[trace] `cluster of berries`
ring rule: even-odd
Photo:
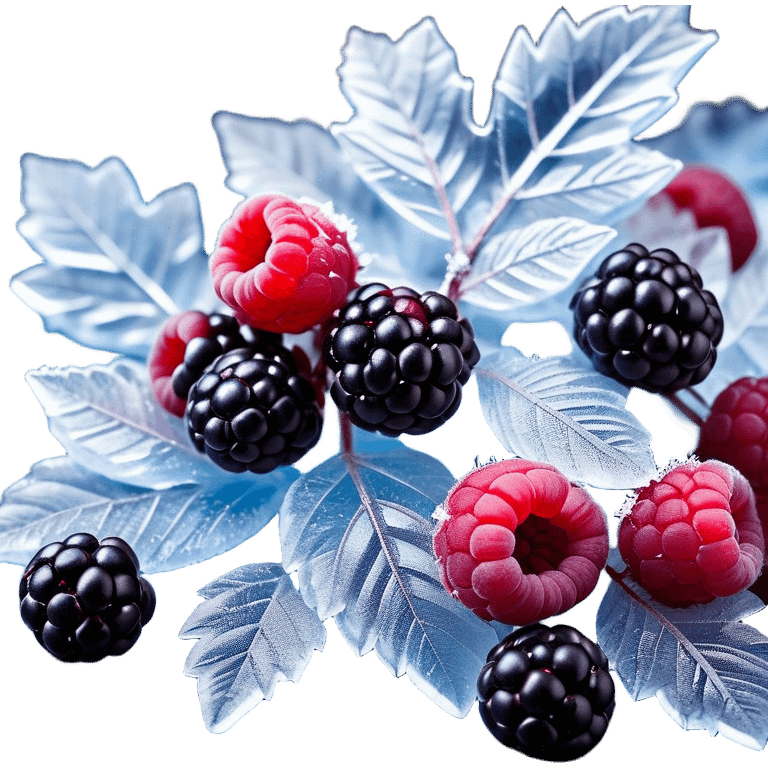
[[[299,460],[320,438],[327,368],[336,375],[330,393],[339,408],[358,427],[392,436],[430,432],[459,409],[462,387],[480,356],[470,323],[459,318],[454,302],[433,291],[421,294],[404,287],[392,289],[380,284],[356,286],[357,261],[344,233],[314,206],[296,203],[280,195],[264,195],[242,202],[220,233],[218,246],[209,263],[216,293],[234,312],[235,317],[191,311],[170,317],[161,330],[148,359],[149,376],[157,401],[172,414],[185,417],[192,443],[226,471],[264,473]],[[298,334],[313,330],[322,333],[322,359],[312,368],[307,354],[298,345],[289,351],[283,344],[283,333]]]
[[[768,528],[768,379],[742,378],[718,395],[701,430],[697,459],[673,466],[627,502],[619,529],[619,550],[635,581],[662,603],[676,608],[702,603],[749,588],[768,599],[768,578],[757,578],[765,562],[765,532]],[[595,503],[582,499],[574,516],[574,496],[587,494],[560,476],[554,468],[513,459],[476,470],[453,487],[439,513],[433,546],[445,588],[481,617],[511,623],[538,621],[567,609],[595,587],[594,570],[604,567],[607,539],[602,513]],[[608,257],[573,297],[574,338],[598,371],[628,385],[666,394],[702,381],[712,368],[723,331],[722,316],[715,297],[703,288],[700,276],[667,248],[650,251],[635,242]],[[485,725],[501,743],[531,756],[556,761],[575,759],[589,751],[603,736],[614,707],[613,686],[604,652],[572,628],[535,625],[519,629],[491,650],[478,680],[479,709]],[[664,190],[678,208],[690,208],[699,226],[723,226],[728,234],[734,272],[743,265],[756,245],[757,233],[746,199],[731,181],[712,169],[690,167]],[[574,544],[583,562],[571,561]]]

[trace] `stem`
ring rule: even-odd
[[[628,566],[620,573],[616,571],[612,566],[606,565],[605,570],[612,579],[617,582],[620,586],[624,586],[624,579],[631,574],[631,570]]]
[[[352,425],[346,414],[340,411],[339,413],[340,431],[340,445],[342,454],[348,455],[353,452],[353,436]]]
[[[704,408],[708,411],[711,409],[709,404],[698,391],[690,387],[689,387],[684,390],[686,392]]]
[[[700,429],[704,426],[704,420],[694,410],[683,402],[677,393],[664,394],[665,398],[679,411],[691,421]]]

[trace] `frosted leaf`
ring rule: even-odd
[[[381,280],[391,285],[408,284],[425,290],[441,279],[447,245],[443,240],[430,237],[395,214],[357,175],[342,152],[335,138],[326,130],[311,122],[303,120],[292,122],[220,112],[212,119],[220,144],[223,159],[228,172],[226,183],[229,188],[245,196],[277,192],[296,198],[306,197],[320,203],[332,201],[335,210],[353,220],[357,230],[357,239],[365,251],[376,255],[361,275],[367,281]]]
[[[343,91],[356,112],[348,122],[331,128],[360,176],[402,217],[450,244],[450,250],[474,256],[487,234],[518,228],[540,219],[567,215],[602,223],[613,223],[630,213],[674,175],[681,165],[630,141],[674,104],[679,81],[716,38],[689,28],[686,8],[653,7],[630,12],[617,7],[597,14],[578,26],[561,10],[535,46],[524,27],[515,31],[496,78],[489,122],[481,129],[471,119],[472,82],[460,74],[454,54],[431,19],[422,20],[395,43],[385,36],[351,29],[340,70]]]
[[[623,222],[618,228],[623,245],[632,242],[642,243],[649,251],[659,248],[666,248],[672,251],[684,261],[696,269],[702,278],[703,286],[710,291],[722,302],[732,280],[730,247],[726,230],[721,227],[698,227],[694,216],[690,210],[677,208],[670,198],[662,192],[652,198],[634,215]]]
[[[359,193],[367,196],[362,200],[374,209],[383,207],[380,201],[367,189],[344,159],[336,141],[326,130],[312,122],[304,120],[288,122],[277,119],[252,117],[221,111],[213,115],[213,125],[218,137],[223,159],[228,173],[225,184],[228,188],[246,197],[270,191],[278,192],[296,199],[305,196],[321,203],[333,200],[335,209],[345,211],[344,201],[354,199]]]
[[[198,591],[207,600],[196,607],[179,632],[181,639],[199,639],[187,657],[184,673],[198,679],[198,695],[205,725],[211,732],[220,733],[227,730],[264,699],[271,699],[277,683],[286,680],[298,682],[315,650],[323,650],[327,633],[316,614],[306,605],[279,564],[265,563],[243,566],[218,578]]]
[[[161,325],[169,316],[188,308],[210,311],[218,305],[209,280],[200,278],[208,272],[198,200],[194,187],[188,183],[165,191],[150,203],[145,203],[130,172],[118,158],[110,158],[93,169],[81,163],[26,154],[22,159],[22,200],[27,212],[18,224],[18,231],[45,261],[16,275],[10,284],[15,293],[42,317],[47,331],[56,331],[85,346],[145,358]]]
[[[527,459],[551,464],[572,480],[603,488],[623,489],[641,486],[655,474],[656,468],[650,446],[650,434],[625,407],[627,388],[589,368],[579,365],[571,358],[529,359],[513,348],[504,348],[482,358],[474,372],[478,382],[480,402],[485,419],[503,446],[513,454]]]
[[[615,582],[610,584],[597,614],[597,639],[632,698],[641,700],[655,695],[666,712],[685,730],[704,729],[712,735],[718,734],[754,749],[763,749],[768,739],[768,721],[765,716],[768,705],[768,638],[740,620],[764,608],[761,599],[747,591],[703,605],[682,609],[668,608],[653,600],[628,577],[624,577],[624,588]]]
[[[321,619],[334,617],[343,637],[360,656],[372,649],[395,676],[406,674],[417,687],[448,713],[463,717],[474,703],[476,678],[496,637],[494,630],[448,594],[440,582],[432,547],[432,513],[454,483],[451,475],[438,461],[394,442],[389,453],[345,453],[331,459],[299,479],[290,489],[280,513],[280,531],[284,565],[287,571],[298,570],[302,594],[309,604],[315,606]]]
[[[768,109],[761,110],[741,98],[730,98],[724,103],[700,103],[693,106],[679,127],[662,135],[640,141],[641,146],[649,147],[688,164],[703,164],[719,170],[736,183],[744,192],[752,204],[764,200],[768,190]]]
[[[538,221],[523,228],[497,235],[489,239],[480,250],[469,275],[462,284],[462,295],[466,300],[500,312],[516,309],[520,305],[538,302],[558,292],[573,281],[583,267],[615,234],[611,228],[594,225],[575,219],[561,217]]]
[[[25,565],[42,546],[77,532],[86,531],[98,537],[118,536],[126,540],[136,552],[143,571],[149,573],[172,570],[203,561],[231,549],[259,532],[276,514],[287,488],[299,473],[294,468],[284,468],[254,479],[231,475],[197,485],[191,484],[159,490],[144,488],[113,481],[76,464],[68,457],[58,457],[34,464],[27,476],[6,489],[0,504],[0,561]]]
[[[208,478],[222,477],[227,474],[195,448],[189,439],[184,421],[169,414],[160,407],[150,389],[144,364],[126,359],[118,359],[106,365],[95,365],[84,368],[69,367],[59,369],[43,368],[28,372],[27,381],[46,412],[50,430],[76,461],[115,480],[148,487],[163,488]]]

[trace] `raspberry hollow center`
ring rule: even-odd
[[[519,459],[510,459],[483,467],[467,476],[453,488],[443,506],[448,515],[435,532],[434,546],[443,584],[448,591],[483,619],[518,625],[529,624],[566,611],[582,600],[594,589],[608,554],[607,524],[602,510],[584,489],[572,484],[555,467]]]
[[[516,544],[513,555],[518,562],[523,574],[540,574],[547,571],[556,570],[567,556],[569,541],[566,531],[554,524],[550,520],[531,515],[515,530]]]

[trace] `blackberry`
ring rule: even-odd
[[[203,372],[216,358],[233,349],[264,344],[278,347],[282,342],[282,335],[258,330],[246,325],[240,325],[234,317],[218,313],[208,315],[209,327],[207,335],[191,339],[186,346],[183,359],[174,370],[171,381],[174,392],[179,398],[186,400],[191,387],[199,379]]]
[[[293,464],[318,442],[322,426],[322,416],[312,384],[301,374],[291,353],[282,346],[257,345],[233,350],[217,358],[190,389],[186,412],[188,431],[195,446],[226,471],[266,473],[281,465]]]
[[[450,299],[432,290],[421,294],[407,287],[390,288],[381,284],[369,284],[359,288],[335,318],[325,338],[323,350],[326,363],[335,374],[331,394],[338,408],[347,414],[352,423],[366,431],[378,431],[389,436],[426,434],[438,427],[454,414],[460,405],[462,390],[480,356],[472,327],[466,319],[459,319],[456,307]]]
[[[486,726],[502,744],[532,757],[552,761],[566,761],[581,757],[592,749],[603,737],[614,710],[614,684],[609,671],[608,660],[601,648],[574,628],[562,625],[551,628],[539,624],[517,629],[491,650],[478,678],[479,711]]]
[[[723,335],[723,317],[713,293],[703,289],[700,275],[671,251],[663,248],[649,252],[644,246],[634,243],[606,258],[595,276],[587,281],[574,295],[570,305],[574,312],[574,338],[598,371],[628,386],[636,386],[652,392],[670,392],[701,382],[709,373],[716,361],[716,347]]]
[[[130,546],[120,538],[110,537],[100,540],[88,533],[76,533],[42,548],[32,559],[24,571],[19,590],[21,616],[40,644],[55,657],[66,662],[95,662],[109,655],[120,656],[132,647],[153,615],[156,600],[154,591],[149,582],[140,575],[138,559]]]

